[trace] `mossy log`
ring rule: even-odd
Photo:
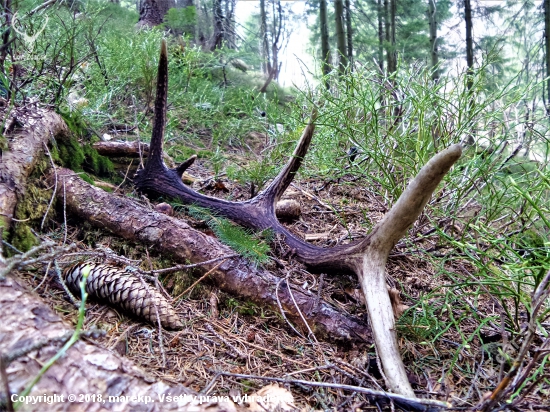
[[[57,169],[57,177],[65,182],[66,202],[68,212],[86,220],[95,226],[106,229],[125,239],[150,245],[181,263],[191,262],[196,263],[235,254],[230,248],[222,244],[216,239],[194,229],[183,221],[146,208],[129,199],[116,196],[88,184],[69,169]],[[217,263],[202,266],[202,270],[207,271],[214,269],[209,278],[223,291],[264,306],[268,306],[279,313],[279,301],[287,317],[300,328],[305,329],[297,306],[318,338],[346,343],[371,344],[371,332],[365,322],[355,317],[342,313],[312,293],[293,288],[291,295],[288,283],[260,267],[256,268],[243,258],[237,257],[225,260],[216,270]],[[63,195],[63,188],[56,194],[60,200]],[[51,172],[50,179],[55,178]]]
[[[8,145],[8,150],[2,153],[0,165],[0,230],[5,231],[9,230],[17,202],[26,192],[26,181],[44,150],[45,145],[51,137],[64,136],[68,135],[68,129],[62,118],[56,113],[40,109],[33,109],[32,112],[17,113],[18,122],[23,124],[23,128],[10,137]]]

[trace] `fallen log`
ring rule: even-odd
[[[125,239],[150,245],[181,263],[196,263],[234,254],[230,248],[222,244],[218,240],[192,228],[182,220],[148,209],[127,198],[119,197],[92,186],[81,179],[71,170],[61,168],[56,171],[58,179],[64,182],[64,190],[60,184],[57,196],[62,203],[63,189],[66,193],[66,203],[68,212],[87,220],[96,227],[104,228]],[[290,293],[288,283],[260,267],[255,267],[243,258],[237,257],[225,260],[216,270],[217,263],[201,266],[205,272],[214,269],[210,278],[221,290],[264,306],[267,305],[279,313],[279,301],[288,318],[301,328],[306,330],[301,319],[297,306],[318,338],[347,343],[371,343],[371,337],[369,327],[358,318],[341,313],[328,303],[318,299],[317,295],[293,288]],[[54,172],[49,177],[53,182]]]
[[[149,152],[149,144],[136,141],[126,141],[122,142],[118,141],[101,141],[93,144],[92,147],[101,155],[109,157],[123,157],[138,158],[141,156],[146,157]]]
[[[18,121],[23,123],[23,129],[10,138],[7,151],[2,152],[0,167],[0,232],[8,230],[11,224],[15,208],[19,198],[25,195],[26,181],[44,149],[44,146],[50,138],[68,134],[68,129],[62,118],[56,113],[38,108],[18,114]]]
[[[146,411],[234,411],[240,410],[231,402],[201,402],[196,393],[182,385],[168,384],[148,376],[129,360],[104,348],[81,340],[70,347],[66,352],[42,377],[33,387],[27,399],[36,403],[22,404],[18,411],[86,411],[90,412],[119,410]],[[35,294],[29,291],[11,275],[0,282],[0,311],[2,318],[0,325],[0,354],[6,367],[10,392],[9,399],[17,402],[19,396],[48,360],[57,353],[68,336],[73,332],[73,328],[68,325]],[[0,397],[0,410],[7,410],[7,400],[2,393]],[[69,395],[75,395],[74,401],[69,401]]]

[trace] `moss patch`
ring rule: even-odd
[[[88,143],[82,144],[75,138],[71,138],[57,141],[57,146],[52,149],[52,157],[63,166],[78,172],[85,170],[100,176],[110,176],[114,171],[114,165],[107,157],[99,155],[97,151]]]
[[[19,200],[15,212],[15,217],[19,222],[14,222],[11,239],[11,243],[17,248],[22,251],[27,251],[34,246],[39,245],[39,239],[31,232],[31,227],[39,225],[47,211],[48,205],[52,195],[52,191],[38,187],[29,180],[25,196]],[[52,204],[49,214],[53,213],[54,208]]]

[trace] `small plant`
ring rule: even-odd
[[[216,216],[206,209],[195,206],[189,206],[188,209],[191,216],[197,219],[205,221],[221,242],[227,245],[257,266],[270,260],[268,254],[270,250],[269,242],[272,236],[271,232],[267,230],[255,234],[241,227],[236,225],[227,219]]]

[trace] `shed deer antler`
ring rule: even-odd
[[[203,195],[184,185],[181,179],[182,173],[195,161],[196,155],[190,158],[174,169],[167,168],[162,159],[162,150],[165,125],[168,77],[166,44],[163,40],[160,55],[153,130],[149,157],[145,168],[138,171],[134,181],[136,187],[140,192],[176,198],[187,204],[192,204],[211,209],[243,226],[259,229],[269,228],[283,237],[297,259],[311,268],[354,271],[359,278],[366,301],[378,354],[381,360],[387,385],[392,392],[411,397],[415,396],[407,377],[399,351],[396,335],[395,321],[385,279],[385,264],[390,251],[418,217],[439,183],[454,163],[460,158],[462,149],[458,143],[437,154],[423,167],[392,208],[367,237],[357,242],[327,249],[309,244],[295,236],[278,221],[275,215],[275,205],[289,185],[300,166],[312,139],[317,112],[314,110],[291,158],[271,184],[254,198],[243,202],[232,202]]]

